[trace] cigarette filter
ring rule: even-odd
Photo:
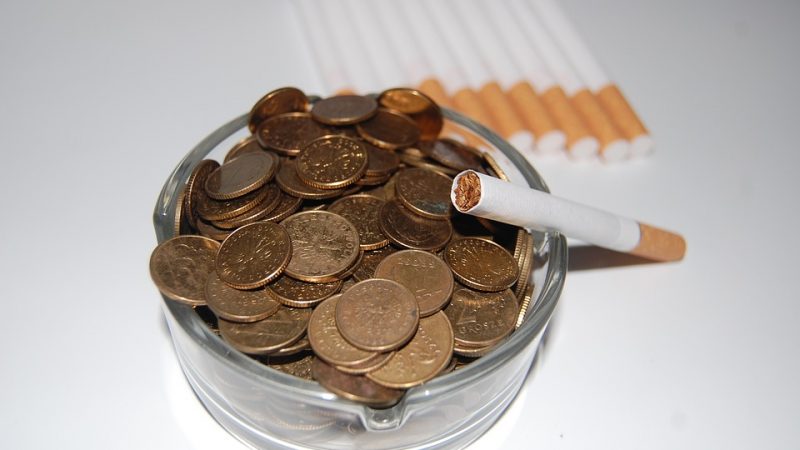
[[[686,242],[680,235],[591,207],[560,198],[547,193],[509,183],[490,176],[471,171],[464,171],[455,177],[451,191],[452,204],[461,212],[514,225],[546,231],[555,231],[597,246],[658,261],[679,261],[685,256]]]

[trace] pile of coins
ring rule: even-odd
[[[222,163],[205,159],[196,166],[176,202],[175,237],[160,244],[151,255],[150,272],[157,287],[167,298],[192,306],[204,321],[231,346],[276,369],[317,382],[339,396],[378,408],[397,404],[405,390],[456,369],[493,349],[521,324],[531,298],[532,237],[522,229],[457,213],[450,203],[451,176],[467,168],[503,178],[502,172],[490,157],[457,141],[439,137],[444,123],[440,109],[432,100],[416,90],[395,87],[376,96],[343,95],[311,102],[298,88],[282,88],[269,93],[254,105],[249,118],[250,135],[230,149]]]

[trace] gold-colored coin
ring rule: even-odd
[[[322,123],[330,125],[350,125],[358,123],[368,119],[377,113],[377,103],[373,98],[364,96],[354,95],[339,95],[320,100],[314,104],[311,110],[311,114],[314,119]]]
[[[312,362],[312,375],[322,386],[340,397],[376,408],[388,408],[399,402],[405,391],[383,387],[363,376],[346,374],[316,357]]]
[[[434,251],[440,249],[446,245],[452,234],[452,226],[449,220],[437,220],[426,218],[408,211],[396,200],[390,200],[382,207],[379,214],[379,222],[382,232],[396,245],[407,248]]]
[[[308,113],[289,113],[273,117],[261,123],[255,133],[257,139],[261,146],[287,156],[295,156],[313,140],[328,133],[329,129],[315,122]]]
[[[310,186],[321,189],[338,189],[351,185],[364,175],[367,167],[367,149],[361,142],[342,136],[329,135],[318,138],[307,145],[296,158],[295,165],[299,178]]]
[[[207,195],[216,200],[226,200],[240,197],[259,188],[267,183],[273,176],[277,167],[274,159],[265,152],[242,155],[224,164],[211,173],[206,181],[205,187]]]
[[[222,229],[218,228],[212,223],[206,221],[202,219],[198,219],[196,223],[196,228],[199,234],[205,237],[207,237],[221,242],[230,235],[233,231],[233,229]]]
[[[287,276],[282,276],[266,287],[267,290],[274,299],[285,305],[298,308],[306,308],[313,307],[336,293],[341,289],[342,281],[336,281],[328,283],[310,283],[293,279]]]
[[[232,218],[218,221],[213,221],[213,225],[217,228],[231,230],[260,220],[264,218],[274,210],[278,205],[281,199],[282,193],[277,185],[272,183],[265,186],[266,194],[265,198],[254,208],[241,215],[236,216]]]
[[[440,164],[458,171],[481,169],[483,160],[478,150],[449,138],[442,138],[437,140],[420,145],[420,147],[426,155]]]
[[[532,235],[528,233],[525,233],[525,238],[526,242],[524,252],[520,255],[519,268],[519,276],[514,291],[515,295],[519,298],[522,298],[528,287],[530,282],[531,274],[533,270],[534,262],[534,258],[533,254],[534,250],[534,239]]]
[[[355,184],[359,186],[375,186],[384,184],[391,176],[391,174],[383,176],[365,176],[358,180]]]
[[[336,307],[336,324],[343,337],[354,346],[365,350],[383,352],[399,348],[411,339],[416,331],[419,320],[419,308],[412,292],[397,282],[381,279],[370,279],[358,283],[342,294]]]
[[[205,290],[207,305],[217,316],[226,320],[236,322],[252,322],[265,319],[276,312],[281,304],[270,297],[264,289],[250,290],[241,290],[235,289],[222,282],[214,271],[209,274]]]
[[[326,300],[314,309],[309,321],[308,336],[311,347],[318,357],[335,366],[355,366],[372,360],[378,353],[357,348],[344,339],[337,327],[335,319],[335,309],[342,294],[338,294]]]
[[[385,202],[379,198],[368,195],[361,194],[344,197],[337,200],[328,207],[327,211],[338,214],[348,220],[355,226],[358,231],[361,250],[374,250],[385,246],[389,244],[389,240],[382,232],[379,225],[379,211]]]
[[[452,270],[454,275],[459,282],[471,288],[483,291],[497,292],[510,288],[517,281],[519,269],[513,257],[506,249],[494,242],[485,239],[475,238],[463,238],[451,241],[444,253],[444,259]]]
[[[393,357],[395,352],[389,352],[385,353],[377,353],[369,360],[354,366],[335,366],[338,371],[353,375],[363,375],[376,370],[385,365]]]
[[[293,250],[291,260],[286,270],[286,274],[296,279],[309,282],[329,282],[337,280],[341,274],[350,268],[357,259],[360,253],[358,232],[353,224],[341,216],[325,211],[308,211],[295,214],[286,219],[282,223],[291,239]]]
[[[369,143],[364,143],[368,156],[368,162],[365,174],[365,177],[382,177],[389,176],[397,170],[399,166],[400,160],[399,156],[394,152],[381,149]]]
[[[256,322],[244,323],[232,322],[219,318],[219,328],[221,336],[236,349],[248,354],[261,355],[272,353],[280,349],[291,345],[300,340],[306,331],[309,318],[312,312],[308,309],[298,309],[281,306],[277,312],[265,319]]]
[[[445,219],[451,216],[452,210],[450,195],[452,184],[452,179],[440,173],[418,168],[410,168],[399,173],[396,183],[397,196],[409,210],[415,213],[428,218],[437,219]]]
[[[293,248],[289,235],[282,225],[269,222],[256,222],[237,229],[223,241],[216,258],[216,270],[221,280],[233,287],[240,289],[254,289],[265,285],[279,276],[287,266],[291,257]]]
[[[454,346],[453,353],[457,355],[469,358],[476,358],[484,356],[494,349],[498,344],[494,344],[486,346],[477,346],[479,347],[466,346],[457,342]]]
[[[338,197],[344,193],[344,189],[319,189],[311,186],[302,181],[299,177],[293,160],[287,160],[282,162],[281,166],[276,177],[276,182],[283,191],[292,196],[305,199],[317,200]]]
[[[259,205],[265,199],[269,192],[269,188],[263,185],[262,187],[243,196],[228,200],[215,200],[203,194],[197,207],[197,211],[200,217],[209,221],[215,221],[229,219],[243,214]]]
[[[258,142],[255,136],[248,136],[236,143],[228,152],[223,159],[223,163],[227,163],[231,160],[248,153],[264,153],[270,155],[275,155],[266,151]]]
[[[198,212],[197,211],[198,206],[206,196],[205,191],[205,183],[209,175],[221,165],[213,160],[202,160],[197,165],[187,180],[185,191],[186,195],[184,199],[184,207],[187,219],[192,228],[197,229]]]
[[[309,101],[305,94],[299,89],[292,87],[286,87],[271,91],[259,100],[253,107],[250,113],[248,123],[248,127],[251,133],[255,133],[258,125],[268,118],[285,113],[306,111],[309,105]]]
[[[283,192],[281,192],[278,204],[273,211],[263,218],[264,221],[279,222],[297,211],[300,207],[302,203],[302,199],[290,195]]]
[[[301,338],[301,339],[290,345],[279,349],[266,355],[267,356],[281,357],[295,355],[299,353],[311,349],[310,344],[306,336]]]
[[[405,154],[400,155],[401,162],[405,164],[406,166],[428,170],[452,177],[458,175],[459,171],[440,165],[431,159],[426,157],[422,158]]]
[[[180,191],[176,200],[175,208],[175,212],[173,220],[173,236],[176,236],[184,234],[189,234],[190,230],[190,226],[188,222],[187,213],[185,208],[187,192],[186,186],[184,189]]]
[[[440,108],[434,101],[420,91],[407,88],[395,88],[384,91],[380,94],[377,100],[380,106],[400,112],[407,115],[415,121],[421,133],[420,140],[426,141],[435,139],[439,136],[444,124],[443,116]]]
[[[442,309],[450,299],[454,286],[454,281],[452,273],[446,263],[433,254],[425,251],[415,250],[403,250],[387,256],[377,267],[374,273],[374,277],[393,280],[408,288],[414,295],[418,303],[421,317],[427,317]]]
[[[262,362],[271,368],[290,375],[307,380],[313,380],[311,367],[314,357],[313,355],[304,353],[299,355],[295,354],[283,356],[271,355],[262,356],[257,358]]]
[[[515,329],[521,327],[527,314],[529,309],[532,309],[534,305],[531,305],[533,294],[534,285],[528,284],[526,288],[521,297],[520,306],[519,310],[515,324]]]
[[[383,386],[399,389],[407,389],[425,382],[435,377],[447,366],[452,358],[454,343],[454,332],[447,317],[441,311],[429,317],[420,319],[418,329],[413,339],[402,348],[400,348],[386,365],[365,375],[370,379]]]
[[[361,264],[365,251],[359,251],[359,254],[354,263],[347,269],[343,272],[336,276],[338,280],[344,280],[350,277],[357,271]]]
[[[480,292],[465,288],[455,289],[450,303],[444,311],[452,325],[455,337],[455,342],[465,347],[484,347],[492,345],[498,342],[510,333],[514,328],[517,316],[517,300],[509,289],[499,292]]]
[[[420,130],[412,119],[401,113],[386,109],[380,108],[373,117],[357,125],[356,129],[361,137],[368,142],[380,148],[390,150],[394,150],[410,146],[416,143],[420,137]]]
[[[362,261],[357,270],[353,274],[354,279],[357,281],[362,281],[374,277],[375,270],[380,262],[389,255],[399,251],[394,247],[390,245],[379,249],[371,251],[365,251]]]
[[[199,236],[177,236],[158,245],[151,255],[149,266],[152,279],[161,293],[173,300],[190,305],[202,305],[206,304],[205,287],[209,272],[214,271],[214,258],[220,247],[219,243],[211,239]]]

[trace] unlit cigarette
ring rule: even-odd
[[[545,231],[555,231],[597,246],[658,261],[679,261],[685,256],[686,242],[680,235],[591,207],[583,205],[536,190],[523,187],[472,171],[463,171],[455,177],[451,191],[452,204],[461,212],[514,225]]]
[[[654,143],[646,128],[619,89],[612,81],[571,22],[556,2],[552,0],[533,0],[532,5],[544,24],[551,30],[551,34],[572,64],[602,105],[622,133],[631,143],[631,152],[635,155],[642,155],[652,152]]]

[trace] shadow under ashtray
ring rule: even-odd
[[[568,271],[577,271],[607,268],[630,266],[648,264],[657,264],[662,262],[611,250],[595,246],[582,246],[570,246],[568,250]]]

